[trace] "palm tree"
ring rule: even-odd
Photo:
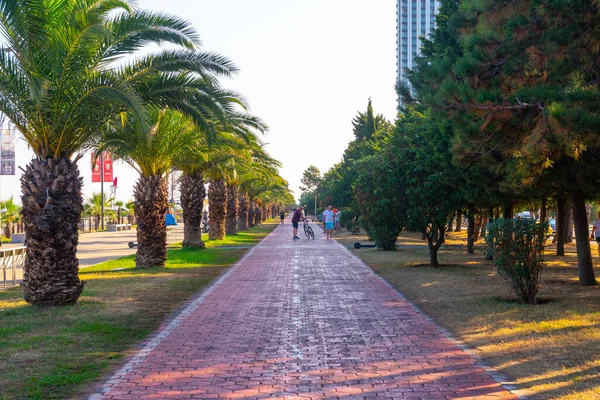
[[[128,224],[129,224],[133,225],[134,221],[133,219],[134,217],[134,202],[130,200],[125,205],[125,207],[123,211],[123,216],[127,218]]]
[[[113,201],[113,205],[116,209],[116,218],[117,224],[121,224],[122,222],[122,216],[124,209],[124,202],[122,201]]]
[[[0,202],[1,221],[4,225],[5,236],[9,239],[12,237],[12,225],[20,220],[20,213],[21,207],[13,202],[13,198],[12,196],[7,200]]]
[[[109,150],[129,164],[138,172],[140,176],[134,188],[134,210],[137,223],[137,232],[138,248],[136,256],[136,267],[141,268],[164,266],[167,258],[165,216],[169,208],[166,175],[173,166],[173,162],[179,153],[188,151],[190,144],[186,132],[194,128],[190,120],[178,112],[165,109],[160,110],[155,109],[150,111],[152,126],[148,132],[139,129],[138,125],[132,121],[127,121],[123,124],[118,122],[108,127],[104,132],[103,141],[100,145],[100,150]]]
[[[227,183],[228,191],[227,216],[226,225],[227,231],[227,235],[237,234],[238,227],[242,231],[248,228],[247,220],[248,208],[247,196],[241,194],[240,187],[243,184],[271,182],[277,174],[276,168],[281,167],[280,163],[268,155],[259,139],[255,136],[249,136],[247,140],[248,144],[247,159],[242,163],[238,157],[232,167],[233,173],[229,175]]]
[[[79,280],[76,253],[78,238],[78,225],[83,208],[80,174],[75,162],[83,155],[74,156],[99,130],[106,122],[121,112],[128,111],[142,127],[146,125],[146,113],[141,95],[134,89],[134,79],[131,70],[142,70],[121,67],[123,58],[151,43],[169,43],[185,50],[171,50],[153,58],[159,60],[154,67],[169,69],[168,58],[178,51],[192,51],[200,43],[197,34],[188,23],[176,17],[136,10],[125,0],[0,0],[0,110],[21,133],[36,155],[26,168],[22,178],[22,216],[25,224],[27,252],[24,268],[23,290],[25,300],[31,303],[53,305],[70,304],[76,302],[85,284]],[[163,91],[158,98],[170,95]],[[149,84],[146,90],[153,90],[153,85]]]
[[[100,226],[100,220],[102,216],[102,209],[104,205],[104,212],[105,216],[112,217],[115,215],[111,208],[111,205],[114,199],[107,197],[106,192],[102,195],[99,193],[92,193],[92,195],[84,205],[83,212],[86,217],[95,217],[95,227],[97,231]]]
[[[208,172],[228,163],[232,157],[237,157],[241,154],[237,151],[244,145],[240,145],[240,140],[247,133],[237,130],[231,126],[239,120],[249,121],[263,129],[263,124],[255,117],[248,115],[241,115],[236,112],[227,112],[225,122],[213,120],[211,129],[207,130],[197,126],[191,132],[191,136],[186,140],[194,144],[189,151],[179,153],[179,158],[175,160],[175,165],[183,174],[180,180],[181,203],[183,211],[184,225],[184,238],[182,243],[184,248],[206,248],[202,240],[200,228],[204,203],[207,194],[205,185]],[[246,108],[245,101],[232,93],[228,103],[232,102]],[[211,220],[218,221],[212,217],[219,214],[216,205],[211,211]],[[233,133],[226,133],[220,132],[226,128]]]

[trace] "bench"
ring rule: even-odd
[[[107,227],[107,231],[112,232],[128,230],[131,230],[132,228],[131,224],[108,224]]]
[[[24,243],[25,241],[25,233],[13,233],[11,237],[11,243]]]

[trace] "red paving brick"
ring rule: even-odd
[[[316,240],[292,240],[290,224],[278,228],[249,253],[241,262],[186,309],[136,356],[110,379],[92,399],[237,399],[241,398],[308,399],[360,399],[383,398],[408,399],[518,399],[501,386],[466,353],[445,337],[435,325],[340,244],[325,240],[321,230],[315,227]]]

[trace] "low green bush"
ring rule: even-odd
[[[547,236],[547,223],[541,224],[534,220],[520,219],[499,219],[489,223],[486,240],[493,253],[493,259],[500,275],[506,278],[510,283],[520,302],[528,304],[536,304],[543,262],[543,255],[545,243]]]
[[[355,218],[357,217],[357,213],[352,210],[342,210],[341,213],[340,220],[340,224],[348,229],[351,229],[347,227],[348,222],[352,222],[353,223]]]

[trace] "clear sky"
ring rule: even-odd
[[[158,10],[184,17],[195,25],[202,39],[204,49],[217,51],[233,60],[242,71],[232,80],[223,81],[223,85],[241,92],[250,102],[251,112],[261,117],[271,128],[264,138],[270,153],[283,163],[282,174],[298,198],[301,174],[311,163],[324,172],[339,161],[349,141],[353,138],[351,121],[358,111],[365,111],[369,96],[373,101],[374,111],[393,121],[396,113],[396,99],[394,88],[396,73],[396,14],[396,1],[389,0],[137,0],[139,8]],[[136,174],[124,165],[116,164],[115,173],[119,179],[117,198],[124,200],[131,198]],[[2,176],[0,197],[20,196],[18,177]],[[91,184],[88,156],[79,165],[84,179],[84,191],[86,195],[99,191],[99,184]],[[23,142],[17,148],[18,165],[25,165],[31,158]]]

